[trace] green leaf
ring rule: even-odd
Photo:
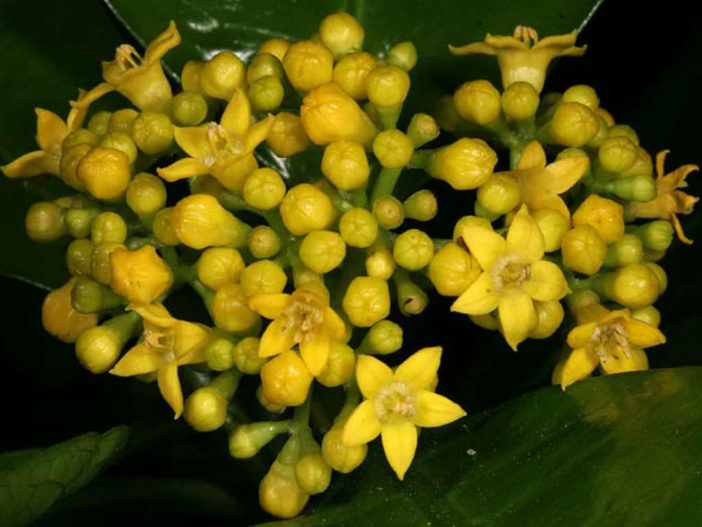
[[[0,457],[0,525],[7,527],[26,525],[39,516],[55,502],[81,488],[96,476],[104,467],[123,447],[128,435],[128,428],[119,426],[103,434],[89,433],[48,448],[4,453]]]
[[[497,408],[441,430],[423,430],[416,460],[402,483],[397,481],[377,447],[363,466],[350,476],[339,476],[329,491],[316,502],[313,498],[309,514],[296,520],[268,523],[265,527],[296,527],[378,525],[386,527],[443,526],[481,527],[644,526],[698,526],[702,520],[702,414],[698,408],[702,390],[702,368],[682,368],[602,377],[577,383],[564,392],[554,387],[526,394]]]

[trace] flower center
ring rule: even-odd
[[[497,260],[490,272],[495,290],[498,292],[507,287],[521,287],[522,284],[531,277],[531,266],[516,254],[508,254]]]
[[[232,155],[241,155],[244,149],[244,145],[243,141],[233,139],[224,127],[216,123],[209,123],[206,133],[207,140],[214,154],[214,159],[209,160],[213,162],[217,159]]]
[[[520,26],[516,26],[514,33],[514,38],[521,40],[528,46],[531,47],[531,42],[536,43],[539,39],[537,31],[535,29],[525,26],[518,25]]]
[[[590,339],[588,345],[599,357],[602,362],[605,363],[611,358],[622,352],[627,358],[631,357],[629,341],[628,342],[627,333],[621,319],[614,320],[597,326]]]
[[[174,348],[174,332],[173,328],[162,328],[149,325],[150,326],[145,328],[143,333],[144,339],[144,343],[148,349],[156,353],[163,355],[166,360],[171,361],[175,359]]]
[[[373,405],[376,415],[381,423],[385,423],[395,418],[411,418],[415,416],[417,412],[416,403],[416,397],[413,389],[407,383],[400,381],[391,381],[378,390],[373,399]]]
[[[311,340],[315,337],[319,327],[324,322],[324,305],[321,299],[312,292],[298,290],[292,293],[292,301],[283,311],[283,316],[285,319],[285,330],[293,329],[295,331],[294,338],[296,343],[307,342]]]
[[[123,44],[116,48],[115,61],[123,71],[133,68],[137,68],[143,66],[143,59],[133,46],[127,44]]]

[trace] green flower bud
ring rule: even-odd
[[[521,196],[519,183],[516,178],[509,174],[493,174],[484,184],[479,187],[477,194],[477,199],[482,207],[492,214],[500,215],[505,214],[518,206],[521,200]]]
[[[277,57],[269,53],[260,53],[255,55],[247,69],[247,82],[250,84],[261,78],[268,76],[272,76],[281,79],[284,74],[282,63]]]
[[[630,168],[636,159],[637,151],[637,146],[626,137],[622,136],[609,136],[601,144],[598,151],[598,160],[603,169],[609,172],[620,173]]]
[[[269,75],[258,78],[249,85],[248,96],[254,109],[261,112],[269,112],[278,108],[282,103],[285,95],[283,85],[278,77],[272,75]]]
[[[652,262],[648,262],[643,264],[646,267],[656,276],[659,286],[659,295],[664,293],[667,288],[668,282],[667,274],[663,268],[659,265]]]
[[[639,320],[652,326],[657,327],[660,325],[661,319],[661,315],[658,309],[651,305],[642,308],[636,309],[631,311],[631,317],[634,319]]]
[[[229,437],[229,451],[231,456],[240,459],[246,459],[254,456],[267,444],[277,436],[288,431],[288,426],[286,421],[279,421],[277,422],[261,422],[239,425],[232,432]]]
[[[501,103],[502,109],[508,118],[519,121],[530,118],[535,115],[539,105],[539,95],[535,88],[529,83],[520,81],[509,85],[504,91],[501,97]]]
[[[389,63],[399,67],[406,71],[409,71],[413,69],[417,62],[417,49],[411,41],[405,41],[395,45],[389,50],[387,59]]]
[[[129,163],[133,165],[137,159],[138,153],[137,146],[129,135],[121,132],[114,132],[106,134],[102,137],[99,143],[99,146],[110,148],[123,152],[127,157]]]
[[[223,51],[211,58],[203,65],[199,76],[200,84],[206,95],[222,100],[229,101],[237,87],[243,88],[246,82],[246,68],[242,61],[233,53],[228,51]]]
[[[396,129],[385,130],[376,135],[372,145],[373,153],[383,167],[393,169],[402,168],[410,162],[414,149],[413,144],[409,137],[402,132]]]
[[[134,122],[139,115],[139,112],[131,108],[127,108],[119,110],[112,113],[108,122],[107,133],[124,133],[131,136],[133,128]]]
[[[207,102],[201,94],[193,91],[184,91],[175,96],[172,102],[171,111],[176,123],[182,126],[195,126],[201,124],[207,116],[208,110]]]
[[[440,132],[438,122],[431,116],[424,113],[418,113],[413,115],[407,129],[407,136],[413,144],[414,148],[418,148],[432,141],[437,138]]]
[[[365,460],[367,453],[367,444],[363,444],[355,446],[348,446],[344,444],[342,440],[343,430],[343,422],[338,422],[324,435],[322,443],[322,455],[327,463],[335,470],[342,473],[348,473],[354,470]]]
[[[108,111],[100,111],[93,114],[89,120],[87,128],[94,134],[98,137],[104,136],[107,132],[109,123],[112,113]]]
[[[154,218],[151,227],[154,235],[163,245],[172,246],[179,245],[180,241],[177,236],[172,221],[173,207],[166,207],[157,212]]]
[[[168,150],[173,143],[173,127],[169,118],[166,114],[157,112],[142,112],[134,123],[132,136],[139,149],[146,154],[153,155],[161,154]]]
[[[25,217],[25,227],[28,237],[34,241],[39,242],[52,242],[58,239],[65,234],[66,230],[64,224],[62,208],[50,202],[41,202],[34,204],[29,208]]]
[[[222,336],[223,337],[213,339],[207,344],[203,351],[208,367],[215,371],[226,371],[230,369],[234,366],[234,351],[236,344],[229,338]]]
[[[286,185],[279,173],[272,169],[267,167],[263,167],[255,170],[248,176],[244,184],[243,191],[243,197],[247,204],[257,209],[264,210],[271,210],[278,206],[286,193]]]
[[[422,189],[412,194],[403,202],[404,212],[406,217],[415,220],[424,222],[429,221],[435,217],[438,211],[438,203],[434,193],[426,189]]]
[[[91,226],[95,218],[99,213],[99,211],[95,209],[71,209],[64,212],[64,223],[67,233],[74,238],[85,238],[89,236],[91,231]]]
[[[354,372],[356,356],[352,348],[342,342],[336,341],[331,341],[327,364],[322,372],[315,378],[319,383],[328,387],[336,387],[346,383],[354,376]]]
[[[628,125],[619,124],[614,126],[610,127],[608,135],[610,137],[624,137],[628,139],[636,146],[640,146],[640,143],[638,135],[632,127]]]
[[[76,342],[75,353],[81,365],[92,373],[97,374],[103,373],[110,369],[116,362],[125,344],[141,330],[141,317],[135,312],[128,312],[117,316],[100,325],[88,329],[81,334]]]
[[[369,253],[365,261],[365,268],[368,276],[388,281],[395,271],[396,265],[391,252],[383,246],[378,246]]]
[[[378,66],[369,73],[366,79],[366,87],[368,98],[379,110],[393,108],[397,107],[404,102],[408,94],[410,86],[410,80],[409,76],[405,70],[390,64],[383,66]]]
[[[639,176],[651,178],[653,175],[653,161],[649,153],[644,149],[638,146],[637,150],[637,154],[633,164],[620,175],[624,177],[633,176]]]
[[[599,99],[594,89],[587,85],[575,85],[566,90],[563,94],[562,99],[563,102],[575,102],[583,105],[594,111],[599,107]]]
[[[639,238],[632,234],[625,234],[619,240],[608,246],[603,265],[606,267],[618,267],[641,262],[643,258],[643,244]]]
[[[238,370],[246,374],[253,375],[259,373],[262,367],[268,359],[264,357],[259,356],[260,339],[253,337],[246,337],[237,344],[233,351],[233,356],[235,364]]]
[[[91,225],[91,238],[94,244],[106,242],[111,242],[121,244],[126,240],[128,232],[127,226],[125,221],[119,214],[112,212],[102,212],[96,216]]]
[[[597,118],[593,112],[587,107],[582,104],[575,102],[566,102],[558,106],[550,122],[546,125],[552,142],[566,146],[575,147],[581,147],[588,144],[598,133],[600,126]]]
[[[260,259],[271,258],[279,252],[281,247],[281,240],[277,233],[271,228],[265,225],[261,225],[252,229],[248,237],[248,249],[254,257]]]
[[[65,151],[61,156],[59,164],[59,173],[62,181],[71,187],[82,191],[86,189],[78,178],[78,168],[81,162],[94,147],[89,144],[79,144]]]
[[[208,432],[213,431],[221,427],[226,420],[228,401],[215,389],[208,387],[204,387],[196,390],[185,400],[184,407],[183,416],[187,423],[195,430],[199,432]]]
[[[653,270],[644,264],[632,264],[599,276],[592,281],[593,290],[604,299],[616,302],[625,307],[634,309],[648,306],[654,303],[660,294],[660,283],[659,278]]]
[[[453,96],[453,101],[458,115],[465,121],[471,124],[481,125],[485,125],[494,121],[500,117],[501,109],[501,97],[499,92],[488,80],[478,80],[463,83]]]
[[[641,202],[647,202],[656,198],[657,193],[656,182],[651,176],[638,175],[640,176],[629,176],[611,180],[597,181],[590,187],[592,191],[612,194],[626,200]]]
[[[417,229],[410,229],[398,235],[393,248],[393,256],[398,265],[411,271],[416,271],[428,265],[434,254],[434,247],[432,239],[424,232]]]
[[[371,246],[376,240],[378,233],[378,224],[374,216],[367,210],[363,208],[356,207],[348,210],[343,214],[339,222],[339,232],[343,240],[349,245],[353,247],[363,248]]]
[[[73,309],[80,313],[86,314],[95,313],[124,305],[126,302],[122,297],[116,294],[108,287],[88,277],[81,277],[76,280],[71,291],[71,302]]]
[[[102,242],[95,245],[92,260],[92,275],[95,280],[105,285],[109,285],[111,281],[111,276],[110,255],[117,247],[125,247],[122,244],[113,242]]]
[[[642,225],[629,227],[627,230],[638,237],[642,241],[644,248],[654,251],[666,251],[672,243],[674,235],[674,229],[669,221],[661,220],[656,220]]]
[[[418,286],[412,281],[407,273],[397,270],[393,276],[396,289],[398,306],[402,314],[406,316],[417,315],[424,311],[428,303],[428,295]]]
[[[62,142],[61,149],[63,154],[75,146],[83,144],[86,144],[94,146],[98,144],[100,140],[96,134],[87,129],[78,129],[69,133]]]
[[[66,261],[69,272],[74,276],[89,276],[91,272],[92,258],[94,247],[93,243],[87,239],[76,239],[69,244],[66,253]]]
[[[382,354],[383,355],[393,353],[401,349],[403,342],[403,330],[401,326],[389,320],[381,320],[373,325],[367,333],[361,346],[366,353]]]
[[[398,199],[393,196],[384,196],[384,197],[377,199],[373,205],[373,214],[380,226],[388,230],[398,228],[404,221],[404,209],[402,204]]]
[[[331,474],[332,470],[319,452],[314,452],[303,455],[295,465],[295,472],[298,484],[303,491],[309,494],[318,494],[323,492],[328,488],[331,481]]]
[[[145,216],[154,214],[160,210],[165,206],[167,197],[166,187],[163,181],[158,177],[148,173],[143,172],[136,175],[127,187],[126,196],[126,202],[130,209],[139,216]]]

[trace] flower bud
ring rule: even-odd
[[[418,148],[432,141],[437,138],[440,132],[438,124],[434,118],[427,114],[421,113],[413,114],[407,129],[407,135],[415,148]]]
[[[561,241],[563,236],[570,228],[570,223],[569,219],[559,212],[553,209],[544,208],[532,212],[531,215],[536,222],[544,238],[546,252],[550,252],[557,251],[561,246]]]
[[[295,465],[283,464],[276,460],[268,472],[261,481],[259,488],[259,502],[262,508],[270,514],[279,518],[293,518],[301,512],[309,499],[309,495],[300,488],[295,475]]]
[[[322,455],[327,463],[335,470],[342,473],[349,473],[359,466],[366,458],[368,448],[366,443],[353,446],[346,446],[342,440],[344,422],[338,422],[324,436],[322,442]]]
[[[427,169],[430,176],[445,181],[453,188],[457,190],[466,190],[478,188],[489,179],[497,162],[497,153],[483,141],[476,139],[462,138],[435,153]]]
[[[213,431],[223,426],[226,419],[228,402],[217,390],[209,387],[197,388],[185,401],[184,406],[183,416],[187,423],[195,430],[199,432],[208,432]]]
[[[236,283],[229,283],[219,288],[216,292],[213,299],[212,306],[213,317],[217,327],[229,332],[242,332],[251,328],[259,322],[260,318],[257,313],[251,310],[248,306],[248,300],[241,285]]]
[[[243,197],[247,204],[255,208],[262,210],[272,210],[278,206],[286,193],[286,186],[284,181],[280,175],[275,170],[266,167],[257,169],[248,176],[244,184],[243,191]]]
[[[584,274],[591,275],[597,272],[603,264],[606,252],[606,243],[601,239],[596,230],[591,225],[583,224],[575,227],[563,235],[561,241],[562,260],[565,267],[571,270]]]
[[[245,267],[240,276],[240,281],[244,294],[248,297],[264,294],[276,294],[282,292],[287,282],[287,276],[284,270],[277,264],[270,260],[260,260]]]
[[[282,61],[287,78],[295,89],[301,92],[307,92],[332,81],[334,61],[332,53],[322,44],[307,40],[293,43],[287,51]]]
[[[99,142],[99,146],[116,150],[123,152],[127,157],[131,166],[136,162],[138,154],[137,146],[130,136],[124,133],[118,132],[105,134]]]
[[[535,115],[539,105],[539,95],[535,88],[530,84],[526,82],[515,82],[506,88],[501,97],[501,106],[504,113],[508,118],[519,121],[527,119]]]
[[[87,126],[88,130],[92,132],[95,136],[100,137],[104,136],[107,132],[109,123],[112,113],[108,111],[100,111],[93,114],[89,120]]]
[[[142,112],[134,123],[132,135],[134,141],[140,150],[146,154],[151,155],[161,154],[167,151],[173,144],[173,126],[170,119],[166,114],[157,112]]]
[[[234,351],[236,344],[229,338],[225,337],[213,338],[208,342],[203,351],[208,367],[214,371],[226,371],[231,369],[234,365]]]
[[[390,295],[387,281],[367,276],[358,276],[352,280],[346,291],[343,299],[342,306],[351,323],[358,327],[369,327],[388,316],[390,312]]]
[[[266,399],[266,398],[263,392],[262,386],[259,386],[256,392],[256,396],[259,403],[267,412],[275,414],[281,414],[286,411],[287,407],[284,405],[276,404]]]
[[[183,91],[173,98],[171,109],[172,114],[177,124],[181,126],[196,126],[202,123],[207,116],[208,110],[207,100],[200,93],[193,91]]]
[[[653,162],[651,156],[645,149],[638,147],[635,162],[627,169],[621,175],[625,177],[630,176],[640,176],[648,178],[651,178],[653,174]]]
[[[111,272],[110,257],[112,252],[118,248],[124,248],[124,245],[113,242],[102,242],[95,245],[91,262],[92,268],[91,273],[94,279],[100,283],[105,285],[109,285],[111,281]]]
[[[620,204],[608,199],[592,194],[580,205],[572,217],[574,226],[583,225],[590,225],[595,229],[602,240],[607,244],[617,241],[624,233],[624,228],[623,209]]]
[[[670,246],[673,240],[674,233],[674,229],[670,222],[663,220],[656,220],[645,224],[631,228],[631,233],[637,236],[642,242],[644,248],[654,251],[666,251]]]
[[[123,108],[125,109],[118,110],[112,113],[108,122],[107,133],[123,133],[132,136],[133,126],[135,121],[140,113],[132,108]]]
[[[643,244],[639,238],[632,234],[624,234],[619,240],[608,246],[603,265],[606,267],[618,267],[641,262],[643,258]]]
[[[153,246],[148,245],[133,251],[117,247],[110,255],[111,279],[110,283],[113,290],[133,303],[140,304],[149,304],[154,302],[168,291],[173,283],[173,275],[170,268],[158,255]]]
[[[574,85],[566,90],[563,94],[562,99],[563,102],[574,102],[579,103],[589,108],[590,110],[595,111],[599,106],[599,99],[594,89],[587,85]]]
[[[287,406],[297,406],[305,402],[313,378],[304,362],[295,351],[289,350],[276,356],[264,364],[260,371],[263,395],[269,401],[275,404]]]
[[[323,44],[338,58],[351,52],[357,51],[362,48],[364,39],[364,30],[360,23],[351,14],[344,12],[339,12],[328,15],[321,23],[319,29],[319,35]]]
[[[84,156],[78,165],[76,174],[78,180],[93,197],[103,200],[115,200],[123,195],[131,179],[130,165],[127,155],[118,150],[99,146],[93,148]]]
[[[356,207],[348,210],[343,214],[339,222],[339,232],[345,243],[353,247],[364,248],[368,247],[374,243],[377,237],[378,231],[378,225],[376,219],[367,209]]]
[[[243,424],[236,427],[229,436],[229,451],[231,456],[238,459],[247,459],[253,457],[267,444],[280,434],[286,431],[284,422],[257,422],[249,424]]]
[[[640,146],[640,141],[638,135],[634,129],[628,125],[619,124],[619,125],[612,125],[609,131],[608,136],[612,138],[617,137],[624,137],[626,138],[637,147]]]
[[[373,205],[373,214],[376,219],[378,224],[382,227],[389,230],[397,228],[404,222],[404,208],[401,202],[393,196],[383,196],[375,201]]]
[[[537,323],[529,333],[529,338],[540,339],[544,339],[553,335],[560,326],[564,318],[564,310],[562,304],[556,299],[551,301],[534,301],[534,306],[536,313]]]
[[[657,195],[656,181],[650,176],[642,175],[636,176],[629,176],[611,180],[599,181],[590,188],[593,190],[607,192],[623,199],[631,201],[644,202],[650,201],[655,199]]]
[[[501,111],[501,97],[499,92],[488,80],[476,80],[462,84],[453,96],[453,101],[458,115],[465,121],[471,124],[484,125],[492,122],[499,118]]]
[[[293,235],[300,236],[313,231],[327,228],[334,220],[336,212],[329,197],[317,187],[307,183],[302,183],[291,188],[283,198],[279,209],[284,225]]]
[[[71,304],[71,292],[77,278],[72,278],[63,286],[50,292],[45,298],[42,307],[42,324],[46,331],[63,342],[74,343],[84,331],[97,325],[98,319],[97,314],[83,314],[76,311]]]
[[[397,236],[393,249],[393,256],[398,265],[411,271],[416,271],[428,265],[434,254],[434,248],[432,239],[423,231],[416,229],[410,229]]]
[[[436,252],[429,265],[428,276],[438,293],[445,296],[459,296],[475,281],[481,272],[479,265],[473,256],[467,250],[452,242],[445,245]]]
[[[172,224],[176,235],[181,242],[189,247],[196,249],[202,249],[212,246],[222,246],[245,247],[249,228],[232,214],[223,208],[213,196],[202,194],[194,194],[180,200],[173,209],[172,216]]]
[[[57,240],[65,234],[66,230],[64,225],[63,212],[59,206],[49,202],[41,202],[34,204],[29,208],[25,217],[25,227],[28,237],[32,240],[38,242],[52,242]]]
[[[91,225],[91,240],[96,244],[104,242],[124,243],[127,237],[127,226],[124,220],[119,214],[112,212],[102,212],[96,216]]]
[[[591,110],[582,104],[575,102],[566,102],[558,106],[548,126],[551,138],[558,144],[573,147],[581,147],[588,144],[597,134],[600,128],[599,122]]]
[[[269,112],[278,108],[282,103],[285,95],[283,86],[279,78],[272,75],[268,75],[255,80],[249,85],[248,94],[252,106],[256,111],[263,112]]]
[[[435,217],[438,211],[438,203],[434,193],[426,189],[422,189],[409,196],[403,203],[404,212],[406,217],[415,220],[424,222],[429,221]]]
[[[658,281],[659,289],[659,294],[663,294],[667,288],[668,282],[667,274],[663,268],[659,265],[655,263],[651,262],[647,262],[642,265],[647,267],[656,277]]]
[[[598,160],[603,169],[609,172],[620,173],[630,168],[636,159],[637,151],[637,146],[626,137],[622,136],[610,136],[601,143],[598,152]]]
[[[383,66],[379,66],[372,70],[366,78],[366,89],[369,100],[378,108],[393,108],[402,104],[405,100],[408,94],[410,86],[410,79],[408,73],[403,69],[390,64]]]
[[[323,174],[338,188],[342,190],[353,190],[361,187],[367,182],[370,172],[365,150],[361,144],[353,141],[342,140],[330,143],[325,147],[321,167]]]
[[[235,364],[238,370],[246,374],[252,375],[259,373],[263,365],[267,362],[268,358],[259,356],[260,339],[253,337],[246,337],[239,342],[234,349],[233,355]]]
[[[491,222],[485,218],[471,215],[467,215],[460,218],[456,223],[453,230],[453,240],[461,245],[465,246],[464,242],[458,240],[462,238],[465,228],[471,226],[475,226],[492,229]]]
[[[322,372],[316,376],[317,381],[321,384],[328,387],[335,387],[343,385],[350,380],[354,376],[356,356],[352,348],[342,342],[336,341],[332,341],[330,345],[328,360]]]
[[[372,326],[364,339],[362,346],[367,353],[380,354],[384,355],[393,353],[401,349],[403,341],[403,331],[401,326],[389,320],[381,320]]]
[[[94,219],[99,212],[95,209],[69,209],[64,212],[63,219],[64,225],[68,234],[75,238],[87,238],[90,234],[91,226]]]
[[[81,162],[85,157],[94,147],[89,144],[79,144],[65,151],[61,156],[59,164],[59,173],[61,180],[69,186],[78,190],[84,191],[85,187],[78,178],[78,168]]]
[[[262,53],[258,52],[253,58],[249,64],[247,70],[247,81],[250,85],[257,80],[268,76],[272,76],[278,79],[281,79],[284,73],[281,60],[279,60],[276,56],[269,53]]]
[[[299,256],[303,263],[311,270],[319,274],[325,274],[340,266],[346,255],[346,245],[341,235],[333,231],[321,230],[309,233],[303,239],[299,249]]]
[[[108,287],[88,277],[79,277],[75,282],[71,291],[71,305],[77,312],[87,314],[94,313],[124,305],[124,299],[114,292]]]
[[[173,246],[178,245],[180,241],[177,236],[174,228],[172,218],[174,209],[170,207],[159,210],[154,217],[152,224],[152,231],[157,240],[167,246]]]
[[[659,296],[660,290],[660,282],[653,270],[643,264],[631,264],[601,276],[593,283],[596,293],[605,298],[618,303],[625,307],[634,309],[643,307],[653,304]]]
[[[414,146],[409,137],[399,130],[393,129],[380,132],[375,138],[372,145],[373,152],[382,166],[386,168],[401,168],[408,164],[414,151]]]
[[[142,172],[136,175],[132,180],[127,188],[126,197],[127,204],[134,213],[140,216],[155,214],[165,206],[167,197],[167,193],[165,185],[161,179],[149,173]]]
[[[297,115],[286,112],[281,112],[276,115],[266,140],[268,145],[277,156],[284,157],[288,157],[306,150],[309,145],[309,139],[302,125],[302,122]]]
[[[301,489],[308,494],[318,494],[324,492],[328,488],[331,481],[331,474],[332,470],[319,452],[312,452],[302,456],[295,466],[296,478]]]
[[[74,276],[89,276],[91,272],[92,262],[92,255],[94,248],[93,243],[87,239],[76,239],[71,242],[68,247],[66,253],[66,261],[69,272]]]
[[[92,327],[83,332],[76,341],[75,353],[80,364],[89,371],[95,374],[103,373],[109,370],[116,362],[126,342],[135,334],[137,329],[141,327],[140,318],[135,312],[129,312],[115,317],[99,326]]]
[[[395,280],[397,302],[401,313],[405,316],[410,316],[422,313],[428,304],[428,295],[418,286],[412,281],[406,273],[402,273],[396,272],[394,276]]]
[[[379,246],[368,255],[365,261],[365,266],[368,276],[381,279],[382,280],[389,280],[395,271],[396,265],[391,252],[383,246]]]
[[[270,258],[276,255],[281,250],[281,240],[277,233],[271,228],[265,225],[261,225],[252,229],[248,238],[248,248],[254,258]]]
[[[389,50],[387,59],[389,63],[394,65],[408,72],[414,68],[417,62],[417,49],[411,41],[404,41],[406,42],[401,42],[395,45]]]
[[[518,206],[521,201],[521,195],[519,181],[509,173],[498,174],[497,173],[490,177],[484,184],[479,187],[477,194],[477,199],[481,206],[491,214],[502,215],[512,210]]]
[[[199,77],[201,87],[206,95],[222,100],[229,101],[232,97],[236,88],[245,88],[246,80],[246,68],[242,61],[233,53],[228,51],[222,51],[203,64]]]
[[[288,50],[291,44],[288,40],[280,38],[271,38],[262,43],[257,52],[257,54],[268,54],[272,55],[282,62],[284,57]]]
[[[181,71],[181,85],[184,92],[189,92],[204,93],[200,80],[201,78],[204,62],[200,61],[189,60],[184,65]]]
[[[367,75],[377,66],[377,59],[372,55],[365,52],[354,52],[346,55],[339,60],[333,70],[333,81],[338,85],[355,100],[362,100],[367,98],[366,83]]]
[[[500,327],[499,323],[496,317],[492,314],[480,315],[468,315],[471,322],[480,327],[489,331],[498,331]]]
[[[631,311],[631,317],[634,319],[639,320],[654,327],[659,327],[661,320],[661,315],[658,309],[651,305],[642,308],[636,309]]]

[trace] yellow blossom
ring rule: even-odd
[[[379,360],[368,355],[360,355],[357,360],[356,379],[360,390],[365,400],[353,411],[343,428],[342,442],[347,446],[363,445],[381,435],[385,455],[398,478],[402,480],[414,457],[417,445],[418,427],[438,427],[452,422],[466,415],[462,408],[443,396],[433,393],[442,350],[439,346],[419,350],[399,365],[395,371]]]
[[[219,124],[213,122],[195,127],[174,127],[174,136],[176,141],[189,157],[179,160],[167,167],[158,169],[158,174],[167,181],[171,182],[195,176],[210,174],[229,190],[241,191],[247,176],[259,167],[252,152],[258,145],[265,140],[273,123],[273,116],[269,115],[263,120],[251,125],[251,109],[249,100],[243,90],[235,88],[232,98],[225,109]]]
[[[259,356],[268,357],[280,354],[298,345],[302,357],[310,372],[316,376],[321,374],[326,367],[332,341],[343,341],[346,334],[345,323],[329,305],[328,292],[320,282],[312,282],[296,289],[293,293],[263,294],[252,297],[249,302],[249,307],[264,317],[272,320],[261,337]]]
[[[664,171],[664,162],[669,150],[665,150],[657,153],[656,160],[657,180],[656,178],[657,198],[649,202],[633,204],[635,215],[640,218],[657,218],[671,221],[677,233],[678,237],[683,243],[692,244],[692,240],[686,237],[677,214],[690,214],[699,198],[688,194],[678,189],[687,187],[686,178],[690,173],[700,169],[697,165],[690,164],[681,166],[666,175]]]
[[[153,246],[148,245],[132,251],[120,247],[116,248],[110,255],[111,285],[115,292],[125,297],[130,301],[139,304],[147,304],[152,303],[169,290],[173,282],[173,275],[171,269],[159,256]]]
[[[543,235],[527,211],[526,206],[522,206],[510,225],[506,239],[484,226],[468,225],[463,229],[462,238],[470,253],[476,258],[483,272],[453,304],[451,310],[470,315],[485,315],[496,309],[505,339],[514,350],[528,335],[537,322],[534,302],[558,300],[567,294],[568,288],[561,269],[554,263],[542,260],[545,248]]]
[[[545,80],[546,70],[551,61],[558,56],[580,56],[584,54],[587,46],[578,47],[574,46],[577,36],[576,30],[564,35],[552,36],[539,40],[538,34],[534,29],[523,26],[516,26],[513,36],[495,36],[488,34],[483,42],[477,42],[459,47],[449,46],[450,51],[455,55],[481,54],[490,55],[496,55],[502,76],[503,89],[516,82],[528,82],[540,93]]]
[[[178,375],[178,366],[205,362],[204,349],[210,335],[209,329],[202,325],[173,318],[161,303],[145,305],[129,305],[128,309],[135,311],[142,317],[144,324],[143,338],[123,356],[117,364],[110,370],[111,374],[123,377],[156,373],[159,390],[166,401],[175,412],[175,419],[179,418],[183,411],[183,394]]]

